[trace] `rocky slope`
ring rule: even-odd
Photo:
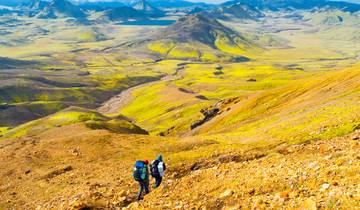
[[[95,208],[123,206],[132,201],[137,188],[136,183],[132,182],[131,175],[133,154],[138,154],[137,150],[146,142],[148,146],[153,138],[145,136],[134,136],[110,133],[104,130],[91,130],[82,124],[76,124],[55,128],[36,136],[17,138],[0,142],[0,209],[68,209],[76,204],[78,200],[84,201],[86,206]],[[127,191],[129,202],[122,198]]]
[[[359,190],[358,176],[360,168],[360,132],[357,131],[347,136],[321,141],[312,141],[295,145],[282,144],[272,147],[245,148],[241,150],[224,153],[214,153],[206,158],[199,159],[191,157],[197,149],[184,141],[165,139],[155,137],[117,134],[96,130],[91,131],[79,124],[76,124],[52,129],[36,136],[4,141],[0,143],[0,208],[53,209],[113,209],[125,207],[132,209],[153,209],[154,207],[164,209],[286,209],[290,208],[317,209],[333,208],[348,209],[359,205]],[[135,160],[154,157],[160,152],[165,155],[169,168],[163,184],[159,189],[153,191],[140,202],[135,202],[137,183],[132,180],[132,165]],[[177,161],[178,154],[187,154],[188,161]],[[212,143],[203,142],[203,147]],[[192,140],[202,142],[195,138]]]
[[[151,209],[156,206],[165,209],[312,209],[351,209],[360,204],[360,200],[358,176],[360,172],[360,141],[360,130],[351,135],[331,140],[308,142],[298,145],[283,145],[267,150],[253,150],[254,156],[249,156],[250,152],[243,154],[229,154],[211,159],[204,159],[194,164],[192,171],[185,175],[180,174],[175,171],[169,174],[164,185],[147,196],[143,202],[130,204],[129,209]]]

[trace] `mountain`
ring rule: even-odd
[[[84,10],[102,11],[114,8],[125,6],[125,4],[121,2],[103,1],[98,1],[92,2],[87,1],[83,2],[79,2],[78,6]]]
[[[29,6],[30,10],[42,10],[46,8],[46,7],[50,5],[51,4],[47,1],[37,0],[35,0],[31,2]]]
[[[195,15],[190,15],[180,18],[176,23],[161,30],[154,36],[154,41],[149,46],[150,50],[154,51],[160,54],[175,58],[186,58],[198,60],[216,60],[220,59],[228,60],[239,59],[238,61],[248,60],[242,56],[249,50],[257,48],[253,42],[240,34],[225,26],[216,20],[211,18],[208,18],[200,14],[193,14]]]
[[[337,1],[333,1],[335,2],[328,2],[328,5],[332,8],[336,9],[340,9],[344,11],[351,12],[356,12],[360,11],[360,4],[356,3],[343,2],[339,1],[339,2]]]
[[[145,14],[150,16],[151,17],[161,17],[165,15],[165,12],[155,7],[147,1],[145,0],[141,0],[133,5],[133,8],[144,13]]]
[[[209,4],[207,4],[203,2],[193,2],[181,0],[150,0],[149,2],[154,6],[160,8],[175,8],[190,7],[194,7],[198,6],[205,7],[209,7]]]
[[[231,29],[226,27],[216,20],[208,18],[200,14],[196,14],[194,15],[189,15],[185,17],[181,18],[174,24],[160,31],[157,38],[164,39],[169,39],[178,42],[190,42],[194,41],[216,48],[216,42],[219,37],[229,40],[233,40],[241,36],[236,32]],[[245,38],[241,38],[242,40],[246,42]]]
[[[14,12],[13,8],[11,7],[4,6],[0,6],[0,15],[4,15],[9,14]]]
[[[228,5],[224,5],[218,8],[208,11],[203,11],[203,13],[217,19],[223,19],[225,20],[230,18],[249,19],[256,19],[264,16],[264,14],[256,7],[252,7],[254,6],[238,3],[234,3],[236,4]]]
[[[275,11],[283,9],[305,9],[326,8],[333,8],[340,9],[351,12],[355,12],[360,10],[360,4],[346,2],[336,1],[338,2],[323,0],[234,0],[227,2],[223,3],[224,6],[227,6],[235,4],[243,4],[258,8],[262,10],[266,9]]]
[[[84,11],[77,6],[68,1],[64,0],[54,0],[51,2],[36,15],[36,17],[44,19],[66,18],[72,18],[77,19],[77,20],[82,22],[86,22],[86,18],[87,16]]]
[[[102,14],[102,18],[107,19],[111,21],[119,21],[138,20],[144,20],[148,18],[148,16],[142,12],[130,7],[126,6],[122,6],[122,7],[115,8],[105,11],[103,15]]]

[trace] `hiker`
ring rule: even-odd
[[[152,176],[153,177],[155,178],[155,182],[154,187],[155,188],[159,187],[162,181],[163,176],[166,169],[165,163],[163,161],[162,155],[159,155],[156,160],[152,161],[150,168],[152,170],[150,171]]]
[[[149,171],[148,169],[149,161],[147,160],[143,161],[136,161],[135,165],[134,170],[133,176],[136,181],[138,181],[140,188],[137,198],[137,200],[141,200],[142,198],[142,194],[145,190],[145,195],[149,193]]]

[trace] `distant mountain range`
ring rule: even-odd
[[[40,11],[36,16],[36,17],[45,19],[54,18],[61,18],[68,17],[73,18],[79,20],[83,22],[86,21],[87,16],[85,12],[82,9],[68,1],[64,0],[54,0],[47,4],[42,4],[41,1],[38,1],[38,5],[41,5],[40,10]]]
[[[107,7],[116,7],[122,5],[129,5],[133,4],[138,1],[126,0],[69,0],[73,3],[79,5],[92,5],[92,6],[96,5],[102,7],[106,6]],[[199,2],[192,2],[181,0],[151,0],[149,1],[153,6],[158,7],[165,7],[163,8],[172,7],[184,7],[197,6],[201,6],[208,5],[207,3]],[[22,4],[28,4],[32,2],[32,0],[1,0],[0,5],[11,6],[18,6]],[[49,1],[51,0],[46,0]]]
[[[45,1],[41,0],[35,0],[31,2],[29,6],[30,9],[33,10],[42,10],[46,8],[46,7],[50,5],[50,2]]]
[[[79,7],[85,10],[102,11],[103,11],[114,8],[125,6],[125,4],[121,2],[106,2],[101,1],[99,2],[83,2],[80,4],[78,4]]]
[[[249,19],[256,19],[264,16],[263,12],[256,7],[249,5],[238,3],[234,3],[236,4],[227,5],[223,5],[214,9],[210,10],[203,10],[199,12],[204,15],[212,18],[221,19],[225,20],[230,18]]]
[[[115,8],[105,11],[103,15],[102,16],[103,19],[107,19],[111,21],[119,21],[138,20],[145,20],[149,17],[147,15],[142,12],[135,9],[131,7],[125,6],[121,6],[123,7],[119,7]]]
[[[163,17],[167,14],[160,8],[166,8],[171,7],[175,8],[182,7],[187,9],[180,11],[191,12],[188,14],[194,14],[199,13],[210,18],[221,19],[225,20],[230,18],[249,19],[256,19],[263,16],[263,10],[269,10],[276,11],[280,10],[313,9],[337,9],[350,12],[355,12],[360,11],[360,4],[337,1],[317,0],[235,0],[229,1],[217,6],[210,6],[204,3],[194,3],[181,0],[147,0],[115,2],[116,1],[78,1],[70,0],[53,0],[49,1],[41,0],[1,0],[1,4],[10,5],[23,4],[15,9],[6,7],[0,8],[0,15],[11,13],[16,13],[20,15],[27,14],[31,16],[45,19],[64,18],[72,18],[84,23],[87,22],[88,11],[93,11],[104,12],[100,17],[113,21],[143,20],[151,18]]]
[[[164,12],[151,4],[149,2],[145,0],[142,0],[131,6],[135,9],[144,13],[145,14],[150,16],[151,17],[161,17],[165,15],[165,12]]]
[[[326,8],[331,8],[340,9],[346,11],[354,12],[360,10],[360,4],[345,2],[339,1],[317,0],[234,0],[223,3],[223,6],[229,6],[235,4],[243,4],[258,8],[258,9],[262,10],[266,9],[267,10],[271,10],[275,11],[283,9],[306,9],[323,8],[328,7]]]

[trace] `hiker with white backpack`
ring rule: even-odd
[[[151,176],[155,178],[155,182],[154,187],[155,188],[159,187],[162,181],[162,179],[164,176],[164,175],[166,168],[165,163],[163,161],[162,155],[159,155],[156,160],[154,160],[151,162],[150,169]]]

